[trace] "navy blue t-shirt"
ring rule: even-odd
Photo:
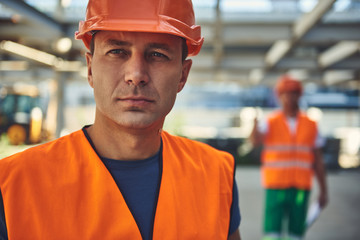
[[[160,168],[159,153],[154,156],[145,160],[131,161],[121,161],[103,158],[102,159],[118,186],[138,226],[144,240],[148,239],[152,239],[153,225],[155,215],[155,211],[157,203],[157,197],[159,192],[160,180]]]
[[[5,240],[9,239],[7,237],[7,231],[5,219],[3,203],[1,191],[0,192],[0,240]]]

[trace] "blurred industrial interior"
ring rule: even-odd
[[[233,154],[241,171],[259,165],[260,148],[253,148],[247,140],[255,116],[263,117],[279,106],[272,88],[277,78],[286,72],[304,83],[305,91],[300,103],[302,109],[318,122],[322,135],[328,140],[324,149],[326,166],[330,174],[359,171],[360,161],[360,0],[193,0],[197,24],[201,25],[205,41],[199,56],[193,58],[193,67],[186,87],[179,95],[173,111],[166,120],[165,130],[175,134],[203,141]],[[95,103],[86,76],[87,72],[84,54],[86,50],[81,42],[74,39],[74,33],[77,29],[79,20],[85,15],[86,0],[0,0],[0,135],[0,158],[38,143],[48,141],[92,123],[94,118]],[[360,196],[356,195],[355,204],[360,205]],[[248,187],[240,183],[239,188]]]

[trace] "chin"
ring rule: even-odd
[[[146,129],[154,127],[157,128],[161,127],[164,121],[165,117],[159,114],[153,114],[141,112],[123,112],[121,113],[111,117],[112,121],[116,123],[119,127],[133,129]]]
[[[132,120],[127,120],[117,121],[117,124],[125,128],[132,129],[145,129],[150,127],[154,125],[155,123],[156,122],[146,119],[130,119]]]

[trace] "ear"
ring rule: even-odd
[[[192,60],[190,59],[185,59],[182,65],[182,73],[180,81],[178,85],[178,89],[177,92],[180,92],[184,87],[187,81],[188,77],[192,64]]]
[[[87,52],[85,56],[86,56],[87,68],[88,77],[87,75],[89,85],[93,88],[93,84],[92,67],[92,59],[93,55],[89,52]]]

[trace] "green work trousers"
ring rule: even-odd
[[[264,225],[264,236],[263,240],[297,239],[301,239],[305,232],[305,223],[310,191],[306,190],[301,190],[294,188],[290,188],[288,189],[266,189]],[[282,239],[286,234],[287,233],[288,237]]]

